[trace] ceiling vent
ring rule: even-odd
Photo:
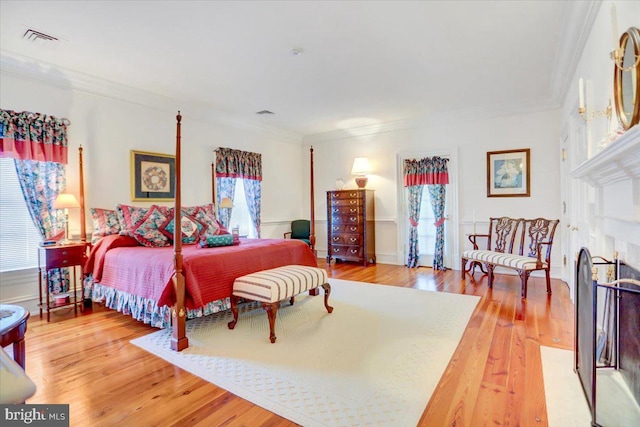
[[[273,115],[274,113],[268,110],[261,110],[263,111],[259,111],[255,114],[262,115]]]
[[[39,41],[58,41],[58,38],[41,32],[36,30],[31,29],[27,29],[23,35],[23,39],[34,42]]]

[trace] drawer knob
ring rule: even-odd
[[[334,232],[335,231],[338,231],[339,229],[339,227],[335,226],[337,227],[333,227]]]
[[[340,211],[339,210],[338,208],[334,208],[333,211],[334,212],[336,213]]]
[[[357,253],[357,250],[356,249],[352,249],[349,251],[353,254]]]
[[[358,202],[354,200],[352,200],[351,199],[350,204],[355,204]]]
[[[69,252],[65,250],[63,251],[62,252],[63,255],[67,255],[68,253]]]
[[[357,221],[357,218],[355,217],[350,217],[350,221],[355,222]]]
[[[352,242],[356,242],[357,239],[352,237],[351,239],[350,237],[350,241]]]
[[[338,240],[339,242],[339,237],[334,237],[333,240],[337,242]]]
[[[335,248],[332,250],[336,253],[339,252],[339,248]]]
[[[350,227],[351,232],[352,231],[356,231],[358,229],[355,227]]]
[[[350,193],[349,195],[350,197],[354,197],[357,196],[357,193]]]
[[[63,264],[67,264],[68,262],[68,260],[63,260],[62,262]]]

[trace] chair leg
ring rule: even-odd
[[[230,329],[234,329],[238,319],[238,303],[239,297],[232,295],[230,298],[231,305],[231,309],[233,314],[234,320],[228,323],[228,328]]]
[[[461,279],[463,280],[465,279],[466,267],[467,259],[463,258],[461,258]]]
[[[276,317],[280,302],[270,303],[263,302],[262,305],[263,309],[267,312],[270,328],[270,339],[271,343],[275,343],[276,339],[275,331],[275,327]]]
[[[550,294],[552,293],[550,281],[550,270],[546,268],[545,272],[547,289],[547,293]]]
[[[328,299],[331,292],[331,287],[329,283],[324,283],[326,284],[321,285],[324,290],[324,303],[326,310],[327,308],[328,313],[332,313],[333,309],[333,307],[329,306],[328,303]]]

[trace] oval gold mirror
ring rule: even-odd
[[[620,37],[620,50],[622,54],[621,58],[616,59],[614,70],[614,92],[615,104],[618,118],[624,129],[626,130],[639,123],[640,119],[640,30],[635,27],[631,27]]]

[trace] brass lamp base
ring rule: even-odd
[[[361,189],[365,188],[366,185],[368,181],[368,178],[365,176],[360,176],[355,178],[356,183],[358,187],[359,188]]]

